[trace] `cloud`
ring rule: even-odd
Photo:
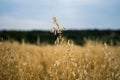
[[[67,28],[73,28],[78,29],[83,27],[79,27],[81,26],[85,26],[82,28],[103,28],[105,27],[99,27],[102,26],[106,26],[107,28],[112,27],[109,25],[111,25],[115,26],[112,28],[120,28],[113,25],[117,25],[118,26],[120,22],[120,4],[119,6],[120,0],[0,0],[0,29],[48,29],[49,25],[51,25],[52,21],[52,17],[54,16],[58,17],[59,22],[64,25],[68,25]],[[95,27],[92,27],[93,26]]]
[[[77,4],[81,5],[84,4],[82,5],[87,4],[91,4],[100,2],[102,0],[57,0],[61,3],[66,4]]]
[[[12,17],[6,16],[7,17],[0,18],[0,29],[15,29],[22,30],[26,30],[31,29],[29,30],[34,29],[44,29],[42,30],[47,29],[48,29],[49,23],[45,22],[46,21],[35,20],[31,19],[33,20],[27,19],[29,20],[21,19],[17,19]]]

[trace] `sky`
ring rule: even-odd
[[[120,29],[120,0],[0,0],[0,30],[48,30],[53,27],[55,26],[52,21],[52,19],[55,15],[56,16],[58,20],[61,27],[65,27],[67,29],[89,29]]]

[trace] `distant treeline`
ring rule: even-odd
[[[80,45],[84,45],[86,39],[94,40],[95,41],[99,41],[103,43],[105,43],[106,41],[106,43],[115,45],[119,43],[120,41],[120,30],[67,30],[62,32],[64,33],[62,34],[64,38],[65,37],[67,39],[73,40],[75,44]],[[17,31],[14,30],[10,31],[0,31],[0,41],[4,41],[8,40],[13,41],[15,40],[21,43],[23,39],[26,43],[29,43],[36,44],[36,43],[38,40],[39,38],[40,43],[43,44],[45,43],[54,44],[55,41],[57,37],[57,35],[55,35],[49,31]]]

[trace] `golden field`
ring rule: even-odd
[[[0,80],[120,80],[120,46],[108,46],[107,44],[103,44],[95,42],[88,40],[84,47],[78,46],[73,44],[67,43],[56,45],[33,45],[25,43],[24,44],[20,44],[16,42],[10,43],[12,42],[0,42]]]

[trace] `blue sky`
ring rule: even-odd
[[[61,26],[65,27],[67,29],[120,29],[120,0],[0,0],[0,30],[6,29],[7,30],[44,30],[48,30],[54,26],[52,23],[52,17],[55,16],[57,17],[59,22]]]

